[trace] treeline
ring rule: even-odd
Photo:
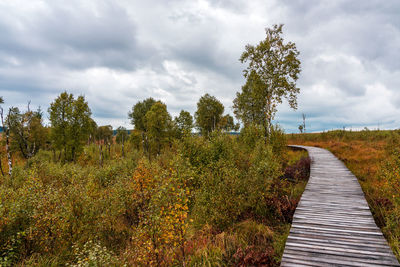
[[[6,139],[9,144],[6,149],[7,155],[11,158],[13,153],[19,152],[25,160],[32,157],[42,149],[53,151],[53,160],[63,162],[75,161],[82,152],[85,144],[97,144],[99,148],[100,162],[102,166],[103,150],[104,145],[110,152],[110,146],[115,141],[122,146],[122,154],[125,154],[124,148],[125,142],[129,141],[139,149],[140,145],[150,158],[160,153],[163,147],[170,146],[175,139],[180,139],[184,136],[192,134],[192,130],[195,126],[203,136],[207,136],[214,131],[239,131],[240,123],[235,123],[233,117],[228,114],[224,115],[224,106],[218,99],[207,94],[201,97],[197,104],[197,110],[194,115],[194,120],[190,112],[182,110],[173,120],[165,104],[150,97],[133,105],[132,109],[128,114],[134,129],[131,133],[125,128],[121,126],[116,129],[116,139],[113,138],[113,129],[111,125],[98,126],[92,117],[92,113],[84,96],[74,97],[71,93],[63,92],[51,103],[48,109],[50,125],[46,127],[43,123],[43,113],[41,109],[32,112],[28,102],[27,111],[21,111],[15,107],[11,107],[5,115],[1,107],[1,115]],[[9,165],[10,173],[12,169],[11,159]],[[0,103],[4,103],[2,96]],[[0,169],[4,173],[1,164]]]

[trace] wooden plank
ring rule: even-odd
[[[297,146],[307,149],[312,160],[310,178],[293,217],[293,221],[289,236],[286,243],[281,265],[287,266],[400,266],[379,229],[376,225],[357,179],[345,166],[345,165],[328,151],[320,148]]]
[[[332,238],[328,239],[322,239],[318,237],[312,236],[300,237],[302,236],[290,235],[292,236],[288,237],[287,241],[293,240],[297,240],[297,242],[301,243],[305,243],[310,242],[317,243],[321,245],[330,244],[336,244],[351,245],[362,246],[368,249],[369,247],[374,249],[377,248],[387,249],[387,247],[383,244],[362,242],[356,239],[345,239],[345,240],[337,238],[338,239]]]
[[[387,266],[392,264],[392,262],[383,260],[379,262],[373,261],[367,259],[351,257],[333,255],[333,256],[329,255],[321,254],[310,252],[301,252],[291,251],[286,254],[285,261],[287,258],[294,259],[304,259],[305,261],[318,263],[319,262],[328,263],[332,265],[349,266]]]

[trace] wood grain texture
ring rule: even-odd
[[[380,230],[376,225],[357,179],[340,160],[327,150],[315,147],[295,146],[307,150],[312,161],[309,181],[307,185],[295,212],[289,236],[286,242],[284,253],[282,259],[281,266],[400,266]]]

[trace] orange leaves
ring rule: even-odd
[[[189,203],[190,191],[186,184],[186,180],[180,176],[186,172],[179,170],[179,164],[175,165],[171,164],[168,168],[161,169],[159,165],[152,164],[143,159],[139,163],[133,175],[132,184],[139,197],[141,202],[140,221],[132,238],[132,245],[135,246],[134,253],[130,253],[130,261],[134,265],[152,265],[169,264],[178,255],[180,250],[184,245],[185,237],[189,222]]]

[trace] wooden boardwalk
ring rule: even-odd
[[[400,266],[380,230],[376,225],[357,179],[340,160],[327,150],[314,147],[298,146],[307,149],[312,160],[310,178],[295,213],[289,236],[287,240],[282,260],[281,266]]]

